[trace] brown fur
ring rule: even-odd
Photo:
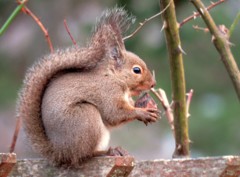
[[[157,118],[157,110],[153,109],[135,108],[132,101],[131,96],[137,95],[142,91],[150,89],[155,83],[154,79],[143,61],[133,53],[126,51],[122,38],[122,34],[128,27],[132,19],[128,17],[125,11],[120,8],[115,8],[104,13],[100,19],[88,47],[79,49],[71,48],[64,50],[60,50],[41,59],[28,70],[25,78],[23,87],[19,95],[19,99],[17,108],[18,112],[17,117],[22,117],[25,131],[34,149],[52,162],[58,165],[64,165],[77,167],[82,161],[92,156],[106,146],[108,141],[108,129],[115,126],[137,119],[147,122],[154,122]],[[137,74],[132,71],[135,66],[141,67],[141,74]]]

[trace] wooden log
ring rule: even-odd
[[[142,161],[134,162],[134,157],[97,157],[90,160],[82,164],[79,169],[71,169],[57,168],[49,165],[47,161],[42,159],[27,159],[19,160],[15,166],[10,176],[15,177],[19,176],[23,177],[25,176],[48,177],[69,176],[73,177],[82,176],[90,176],[99,177],[97,176],[111,177],[115,176],[118,177],[122,177],[126,176],[133,177],[157,177],[161,176],[166,177],[200,177],[219,177],[217,176],[226,177],[235,177],[240,176],[240,156],[223,156],[221,157],[214,157],[192,158],[179,159],[167,160],[156,160]]]
[[[11,171],[13,167],[16,163],[16,154],[14,153],[0,153],[0,177],[7,177],[8,175]]]

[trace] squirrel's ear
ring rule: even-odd
[[[115,66],[117,68],[119,68],[123,63],[123,57],[122,50],[118,47],[120,46],[113,46],[115,47],[110,47],[109,51],[108,52],[108,57],[113,60],[114,60]]]
[[[125,50],[125,46],[123,41],[121,33],[117,29],[113,29],[110,25],[102,25],[98,30],[93,36],[91,40],[91,45],[93,45],[99,47],[107,49],[110,47],[116,46],[118,48],[122,50]]]

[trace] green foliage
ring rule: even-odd
[[[22,4],[19,4],[8,18],[1,28],[0,29],[0,36],[3,35],[3,34],[7,29],[17,15],[23,7],[24,5],[24,3],[20,3]]]
[[[229,32],[229,36],[231,36],[233,32],[236,28],[236,27],[240,20],[240,12],[239,12],[233,22],[231,26],[230,27]]]

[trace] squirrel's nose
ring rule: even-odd
[[[151,86],[152,89],[155,85],[156,87],[156,82],[157,81],[153,80]]]

